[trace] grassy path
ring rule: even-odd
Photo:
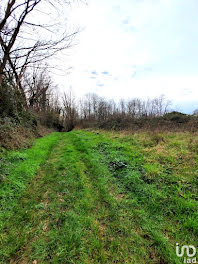
[[[132,145],[130,140],[126,142],[119,138],[113,138],[109,135],[78,131],[63,134],[57,133],[45,139],[41,139],[39,149],[43,149],[45,154],[31,157],[31,149],[25,152],[28,158],[19,162],[9,175],[21,175],[20,182],[24,183],[18,190],[18,195],[12,196],[2,203],[5,208],[7,202],[9,210],[2,213],[0,259],[0,263],[35,263],[64,263],[84,264],[93,263],[139,263],[143,264],[158,263],[181,263],[175,254],[175,242],[184,238],[188,239],[188,232],[180,230],[176,236],[172,230],[176,220],[162,212],[162,205],[165,201],[168,190],[141,180],[144,159],[139,144],[134,140]],[[26,171],[27,176],[23,180],[24,163],[32,169],[30,161],[42,156],[39,160],[30,174]],[[191,200],[191,227],[193,227],[195,219],[193,215],[194,209],[197,204]],[[2,182],[4,189],[8,188],[9,191],[19,185],[6,182]],[[191,241],[196,243],[196,230],[189,234]],[[175,203],[170,199],[171,207]],[[15,172],[21,168],[20,174]]]

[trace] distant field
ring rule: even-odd
[[[176,244],[198,246],[198,133],[141,133],[131,134],[127,132],[118,133],[114,132],[75,130],[68,133],[53,133],[43,138],[38,139],[29,150],[5,152],[0,154],[0,244],[0,263],[32,263],[36,264],[53,263],[72,264],[122,263],[147,264],[154,263],[165,264],[184,263],[184,256],[180,258],[176,255],[175,248]]]

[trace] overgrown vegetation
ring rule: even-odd
[[[11,163],[1,169],[3,190],[9,193],[5,203],[2,199],[1,206],[4,210],[1,217],[1,242],[0,253],[1,263],[72,263],[174,263],[181,263],[181,259],[175,255],[175,243],[197,245],[197,179],[198,135],[194,133],[139,133],[135,134],[98,131],[89,132],[80,130],[67,133],[56,133],[43,139],[39,139],[33,148],[25,151],[4,153],[1,158],[6,160],[5,164]],[[41,150],[45,151],[41,158],[37,155]],[[49,154],[46,162],[38,169],[39,164],[46,159]],[[19,192],[10,191],[14,187]]]

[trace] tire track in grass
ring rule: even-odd
[[[12,219],[7,227],[7,233],[3,242],[7,250],[2,257],[4,263],[9,263],[11,258],[11,263],[29,263],[33,262],[38,263],[104,263],[104,258],[103,249],[100,241],[99,228],[95,224],[95,217],[90,213],[95,211],[94,198],[95,200],[95,191],[93,192],[90,184],[84,172],[85,168],[84,163],[78,159],[78,154],[75,150],[70,142],[71,137],[68,133],[54,150],[50,157],[28,189],[22,199],[18,207],[18,212],[15,216],[15,227],[13,226]]]
[[[101,152],[101,162],[107,165],[111,172],[111,177],[115,179],[115,185],[121,186],[123,193],[128,194],[127,199],[121,199],[123,205],[128,213],[131,212],[131,221],[134,217],[134,227],[147,243],[145,241],[145,249],[147,246],[147,253],[152,260],[148,261],[148,263],[170,263],[180,263],[180,260],[176,256],[174,246],[171,245],[170,241],[164,235],[161,229],[161,225],[157,211],[152,215],[147,205],[153,205],[153,202],[150,197],[151,191],[148,190],[148,186],[142,181],[135,177],[140,174],[141,164],[139,158],[142,163],[141,157],[142,155],[133,147],[128,144],[125,145],[118,141],[110,139],[103,134],[94,135],[94,133],[88,132],[83,132],[83,140],[89,142],[89,147],[93,153],[94,150]],[[126,166],[126,164],[132,164],[131,176],[127,178],[125,177],[129,171]],[[138,204],[146,193],[148,197],[144,204]],[[128,188],[132,182],[133,189]],[[156,190],[156,196],[160,193]],[[128,178],[130,180],[127,185]],[[103,151],[100,151],[100,146]],[[130,160],[126,160],[130,157]],[[140,191],[142,191],[142,197]],[[114,167],[109,167],[109,165]]]
[[[21,151],[12,151],[8,152],[5,158],[5,162],[4,167],[8,166],[8,170],[6,174],[0,182],[0,231],[3,229],[5,224],[15,211],[14,209],[17,205],[18,201],[32,179],[33,178],[43,162],[47,159],[49,154],[60,139],[60,135],[57,133],[53,133],[43,138],[41,138],[36,140],[33,146],[29,149]]]
[[[81,154],[81,158],[88,168],[88,176],[90,179],[96,190],[99,190],[99,195],[97,213],[97,220],[100,224],[100,230],[102,234],[103,244],[104,248],[106,249],[107,263],[157,263],[153,253],[151,254],[145,250],[146,246],[140,236],[136,232],[133,220],[131,217],[130,211],[127,211],[125,205],[123,206],[119,195],[117,196],[110,191],[112,186],[112,178],[107,167],[101,162],[101,157],[97,151],[92,154],[89,150],[89,145],[85,143],[87,139],[83,140],[83,133],[79,132],[75,132],[76,139],[73,142],[76,148]],[[105,212],[102,215],[101,212]]]
[[[86,184],[81,172],[82,171],[81,164],[75,158],[72,146],[68,141],[69,136],[66,135],[50,156],[47,163],[43,166],[37,178],[32,184],[20,204],[19,208],[24,208],[22,216],[16,215],[19,220],[23,220],[26,227],[30,226],[28,232],[23,232],[21,225],[18,220],[17,233],[19,239],[14,238],[16,231],[9,234],[13,240],[12,251],[15,247],[15,256],[12,263],[30,263],[34,261],[40,263],[82,263],[79,259],[86,255],[86,251],[82,252],[82,242],[83,228],[87,227],[89,229],[90,223],[90,219],[86,219],[84,214],[92,204],[88,204],[84,198],[88,195]],[[24,220],[24,215],[27,211],[29,216],[26,222]],[[20,238],[27,236],[24,240],[20,245]],[[46,222],[48,223],[46,229]]]

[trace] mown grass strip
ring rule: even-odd
[[[41,165],[47,158],[54,145],[57,144],[60,139],[60,133],[52,133],[51,135],[41,138],[37,139],[32,147],[26,150],[18,151],[12,151],[5,153],[2,159],[4,163],[2,166],[3,168],[7,168],[6,170],[2,170],[0,186],[0,231],[5,224],[5,223],[13,213],[13,208],[17,206],[18,200],[21,196],[26,188],[28,184],[35,175]]]

